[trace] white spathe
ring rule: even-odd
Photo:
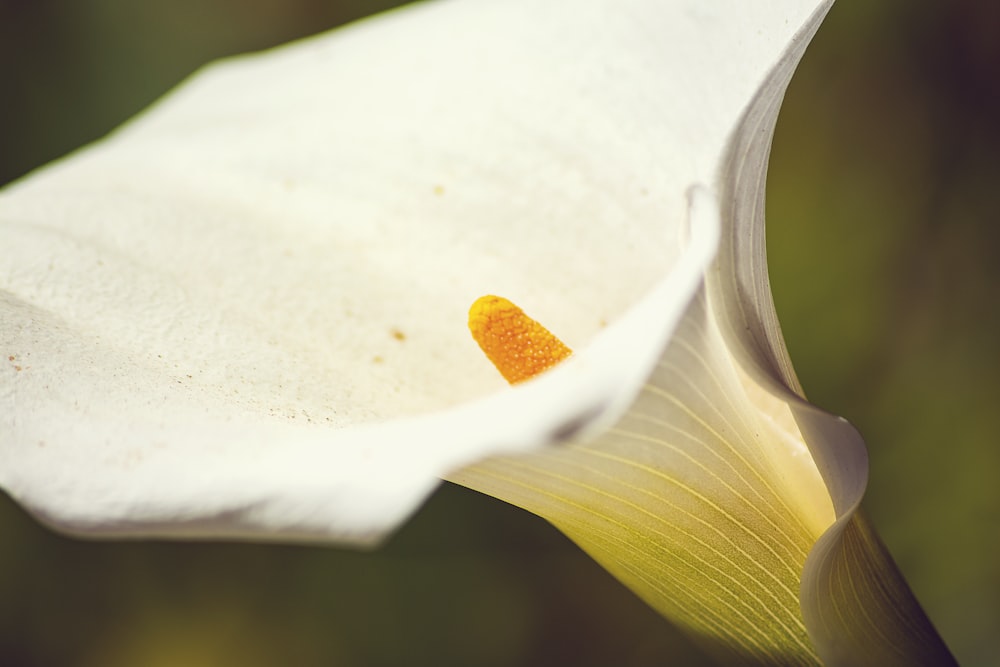
[[[70,532],[371,542],[399,524],[447,471],[487,455],[535,447],[609,421],[626,408],[695,293],[715,252],[718,230],[712,187],[744,113],[798,34],[828,3],[800,0],[759,3],[633,0],[553,2],[452,0],[413,7],[280,49],[211,66],[114,135],[5,189],[0,205],[0,485],[43,520]],[[503,293],[579,350],[573,362],[524,387],[506,388],[464,331],[466,308],[484,293]]]

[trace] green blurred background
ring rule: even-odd
[[[1000,5],[977,1],[840,0],[812,45],[789,92],[779,123],[769,182],[769,239],[773,289],[791,353],[811,400],[853,421],[867,437],[873,465],[867,509],[928,611],[964,665],[1000,665],[1000,353],[1000,236],[995,225],[1000,193]],[[497,665],[647,666],[708,664],[681,637],[541,520],[465,490],[447,486],[384,548],[370,555],[316,547],[78,542],[51,534],[0,495],[0,666],[12,667]],[[137,112],[206,61],[308,35],[395,4],[336,0],[0,0],[0,184],[98,137]]]

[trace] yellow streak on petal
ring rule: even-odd
[[[570,356],[573,352],[555,336],[508,300],[498,296],[489,295],[478,298],[470,308],[468,326],[473,337],[488,358],[507,381],[514,384],[527,380],[539,374]]]

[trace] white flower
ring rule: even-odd
[[[399,524],[445,476],[523,506],[557,524],[641,596],[727,660],[844,664],[948,656],[888,560],[866,570],[864,558],[885,556],[855,513],[868,476],[864,446],[851,427],[803,402],[774,317],[763,257],[763,184],[773,124],[790,74],[832,0],[557,2],[433,2],[277,50],[212,66],[109,138],[4,190],[0,200],[0,329],[0,485],[42,520],[70,533],[373,543]],[[578,350],[572,359],[531,382],[507,389],[480,356],[464,328],[466,308],[486,292],[518,301]]]

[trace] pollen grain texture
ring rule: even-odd
[[[573,352],[555,336],[508,300],[497,296],[489,295],[478,298],[470,308],[468,326],[473,337],[487,357],[509,383],[514,384],[527,380],[539,374],[570,356]]]

